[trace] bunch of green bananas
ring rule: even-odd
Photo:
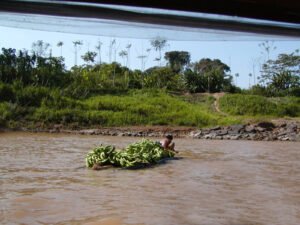
[[[100,163],[101,165],[105,165],[110,164],[110,157],[111,159],[115,152],[115,148],[111,146],[105,146],[101,145],[97,147],[93,150],[94,151],[89,152],[86,157],[86,165],[87,167],[91,167],[96,163]]]
[[[92,151],[87,154],[86,159],[86,167],[92,167],[95,163],[99,163],[102,165],[107,165],[109,164],[118,167],[123,167],[128,168],[140,164],[150,164],[157,163],[160,159],[172,157],[176,154],[172,151],[168,150],[164,150],[161,145],[153,141],[146,139],[134,143],[126,147],[123,151],[119,150],[115,150],[115,148],[111,146],[101,146],[97,147]]]

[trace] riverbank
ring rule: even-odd
[[[84,128],[70,129],[60,124],[57,124],[47,128],[36,128],[32,129],[24,128],[20,131],[31,132],[62,133],[63,134],[92,135],[119,136],[146,137],[156,137],[161,138],[168,134],[172,134],[176,138],[210,139],[219,140],[244,140],[267,141],[300,141],[300,120],[295,120],[279,119],[277,120],[273,120],[250,124],[251,123],[244,124],[221,126],[200,129],[195,127],[180,127],[158,126],[141,126],[119,127],[103,127],[90,129]],[[9,131],[7,130],[2,130],[2,132]]]

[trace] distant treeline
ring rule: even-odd
[[[223,124],[236,123],[239,119],[221,116],[213,111],[210,106],[214,100],[208,98],[201,104],[183,101],[181,97],[175,96],[181,93],[222,92],[263,95],[268,97],[277,96],[300,96],[299,66],[300,62],[297,52],[289,54],[280,54],[277,60],[270,60],[265,64],[260,78],[261,84],[253,86],[247,90],[242,90],[233,84],[233,77],[228,66],[219,60],[205,58],[193,63],[190,62],[190,53],[183,51],[165,52],[165,58],[168,62],[166,66],[158,66],[149,68],[145,70],[131,70],[117,62],[93,64],[95,55],[88,52],[83,57],[87,64],[79,66],[73,66],[70,70],[66,69],[63,57],[45,56],[42,52],[34,51],[30,54],[28,51],[2,48],[0,56],[0,126],[9,128],[22,127],[29,123],[53,124],[58,123],[75,126],[94,126],[164,125],[181,126],[205,126]],[[233,115],[252,115],[299,116],[299,102],[298,98],[286,100],[284,104],[270,103],[266,104],[262,98],[244,98],[240,96],[224,98],[220,103],[221,109]],[[270,111],[263,113],[265,107]],[[253,112],[249,111],[252,106]]]

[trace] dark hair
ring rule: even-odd
[[[170,140],[173,140],[173,136],[171,135],[167,135],[166,138]]]

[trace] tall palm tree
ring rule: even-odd
[[[74,59],[75,63],[75,66],[77,66],[77,56],[78,46],[83,45],[83,42],[79,40],[75,41],[73,41],[73,43],[75,51],[75,61]]]
[[[57,44],[57,47],[60,47],[61,49],[60,48],[61,52],[61,56],[62,58],[62,47],[64,43],[61,41],[60,40]]]
[[[239,77],[239,73],[237,73],[235,74],[236,80],[236,87],[237,85],[237,78]]]

